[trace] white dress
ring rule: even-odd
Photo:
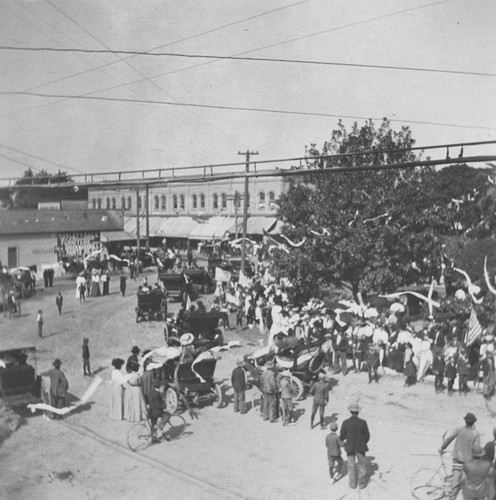
[[[112,420],[123,420],[124,399],[124,391],[123,386],[127,381],[128,377],[121,372],[121,371],[114,368],[111,374],[111,402],[109,416]]]

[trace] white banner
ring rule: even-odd
[[[229,282],[231,279],[231,273],[222,269],[216,266],[215,271],[215,280],[218,281],[225,282]]]

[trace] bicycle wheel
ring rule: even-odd
[[[449,485],[442,476],[439,469],[430,469],[427,468],[418,470],[412,478],[411,485],[411,492],[414,499],[421,500],[438,500],[448,496]]]
[[[147,448],[151,444],[151,440],[150,429],[146,423],[141,422],[133,425],[129,430],[127,436],[127,445],[133,452],[137,452],[142,451]]]

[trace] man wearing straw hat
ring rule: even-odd
[[[355,489],[358,483],[360,489],[366,488],[367,482],[367,461],[364,454],[369,450],[367,444],[370,438],[368,426],[366,421],[357,417],[361,407],[356,403],[352,403],[348,408],[351,414],[351,417],[343,421],[339,438],[341,442],[344,442],[344,446],[348,459],[349,487]],[[358,467],[358,478],[357,475],[356,464]]]

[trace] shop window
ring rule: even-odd
[[[205,196],[202,192],[202,194],[200,194],[200,208],[203,209],[205,208]]]
[[[265,194],[264,192],[260,192],[258,196],[259,196],[259,205],[265,205]]]
[[[96,209],[96,200],[94,197],[92,200],[92,209]]]
[[[106,209],[110,209],[111,207],[111,202],[110,198],[106,198]]]
[[[221,198],[222,209],[228,208],[227,207],[227,195],[224,193],[222,193]]]
[[[178,198],[176,194],[174,194],[173,197],[173,209],[177,210],[178,208]]]
[[[180,196],[180,209],[183,210],[185,209],[185,196],[186,195],[182,194]]]
[[[197,196],[198,195],[194,194],[192,196],[192,207],[193,209],[197,209],[198,208],[197,205]]]
[[[121,197],[121,209],[125,210],[126,208],[126,201],[125,197]]]
[[[102,200],[99,198],[97,198],[97,209],[102,209]]]
[[[219,207],[219,205],[218,194],[214,193],[216,194],[213,194],[213,209],[218,209]]]
[[[154,198],[154,208],[155,210],[159,210],[160,206],[160,200],[158,195],[155,195]]]
[[[132,204],[132,198],[130,195],[127,199],[128,205],[128,210],[131,210],[133,205]]]
[[[162,195],[161,198],[161,210],[165,211],[166,209],[167,211],[167,200],[165,195]]]

